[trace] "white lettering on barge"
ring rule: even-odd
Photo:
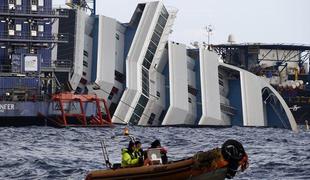
[[[3,112],[7,110],[14,110],[15,109],[14,104],[0,104],[0,112]]]

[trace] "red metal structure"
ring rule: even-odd
[[[112,125],[111,118],[110,114],[107,107],[105,99],[99,99],[96,95],[86,94],[88,95],[79,94],[75,94],[68,92],[66,93],[61,93],[53,95],[51,105],[53,106],[53,110],[54,114],[52,112],[49,116],[48,120],[55,125],[61,127],[74,126],[91,127],[89,126],[103,127]],[[87,112],[87,108],[88,106],[91,112]],[[104,111],[101,111],[103,107]],[[102,107],[101,102],[103,105]]]

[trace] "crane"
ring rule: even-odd
[[[90,10],[91,14],[95,15],[96,13],[96,0],[67,0],[66,5],[71,6],[69,7],[74,7],[76,6],[82,8],[86,8],[84,9]],[[92,6],[88,5],[91,4],[92,4]]]

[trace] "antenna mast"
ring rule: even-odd
[[[210,46],[210,40],[213,30],[213,29],[212,25],[207,25],[205,28],[207,32],[207,38],[208,42],[207,43],[209,48]]]

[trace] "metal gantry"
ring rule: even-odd
[[[236,65],[244,69],[252,71],[249,64],[254,63],[258,64],[263,61],[273,61],[277,62],[277,66],[286,66],[286,63],[291,62],[298,62],[300,68],[305,62],[310,60],[310,46],[304,45],[275,44],[221,44],[219,45],[212,45],[212,47],[217,53],[221,55],[225,63]],[[265,50],[268,52],[260,56],[263,56],[259,58],[260,50]],[[276,57],[272,59],[268,58],[271,53],[275,53]]]

